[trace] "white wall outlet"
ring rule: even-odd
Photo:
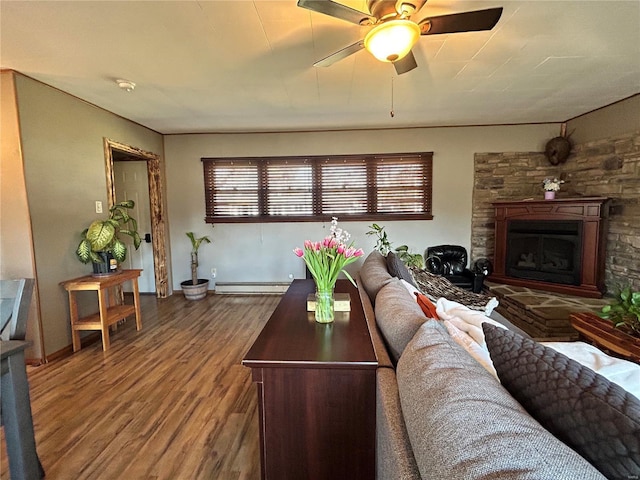
[[[95,204],[95,212],[99,214],[103,212],[103,208],[102,203],[101,201],[96,201]]]
[[[216,268],[212,268],[211,271],[211,276],[212,278],[216,278],[217,274],[217,270]]]

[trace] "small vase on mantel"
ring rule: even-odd
[[[545,190],[544,195],[545,200],[551,200],[555,199],[555,196],[556,192],[554,191],[546,191]]]
[[[315,295],[315,320],[319,323],[330,323],[334,321],[334,295],[333,288],[329,288],[323,289],[317,288]]]

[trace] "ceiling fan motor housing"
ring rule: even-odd
[[[396,8],[396,0],[368,0],[367,4],[369,11],[372,15],[378,19],[378,21],[399,16],[399,14]]]

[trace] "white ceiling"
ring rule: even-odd
[[[296,0],[278,1],[24,1],[0,0],[0,67],[20,72],[162,133],[268,131],[561,122],[640,92],[640,1],[513,1],[509,0],[469,1],[430,0],[414,19],[456,12],[503,6],[504,14],[493,31],[423,36],[414,51],[419,68],[398,77],[392,65],[379,62],[364,50],[327,68],[313,68],[313,62],[364,37],[368,29],[297,7]],[[138,84],[131,94],[119,89],[114,81],[122,77]],[[342,0],[344,4],[366,11],[366,0]],[[391,118],[392,97],[395,116]]]

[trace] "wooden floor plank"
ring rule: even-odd
[[[180,294],[162,300],[142,295],[143,331],[137,332],[132,318],[111,334],[111,349],[104,353],[100,342],[85,346],[72,356],[41,366],[28,368],[37,449],[48,478],[105,480],[120,479],[187,479],[254,480],[259,478],[260,468],[256,390],[250,379],[250,370],[240,365],[242,359],[280,300],[280,296],[253,296],[211,295],[198,302],[186,301]],[[3,432],[0,436],[0,479],[9,478]]]

